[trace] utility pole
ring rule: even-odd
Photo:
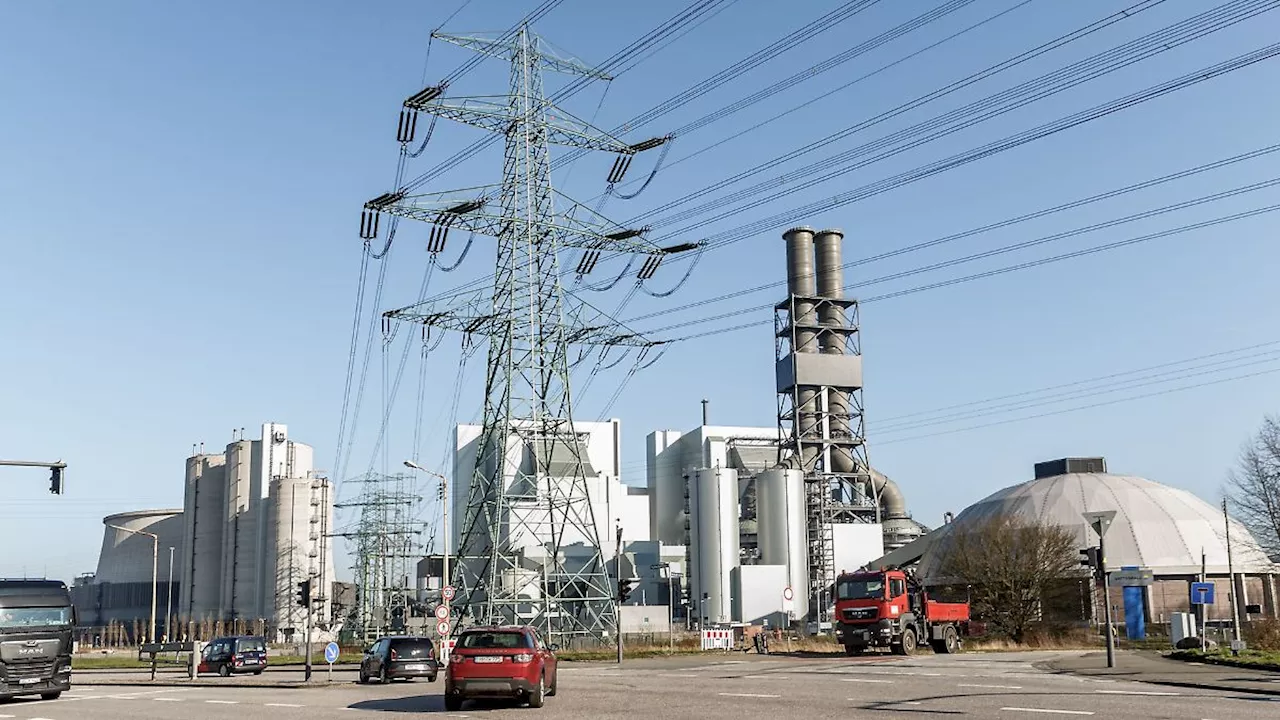
[[[156,642],[156,619],[157,605],[158,577],[158,535],[156,534],[115,525],[107,525],[112,528],[127,533],[151,537],[153,546],[152,588],[149,633],[149,642]]]
[[[169,548],[169,560],[168,581],[166,595],[166,613],[164,626],[166,639],[169,641],[174,641],[174,635],[172,629],[172,603],[173,581],[173,569],[175,548],[171,546]]]
[[[621,664],[623,660],[622,616],[623,584],[621,572],[622,556],[621,552],[623,529],[619,524],[616,529],[615,566],[617,581],[616,599],[617,603],[617,610],[615,614],[615,626],[617,649],[617,663]]]
[[[313,605],[309,597],[306,608],[305,629],[305,668],[304,681],[309,682],[312,676],[313,667],[312,650]]]
[[[1207,650],[1207,624],[1206,607],[1204,603],[1200,603],[1198,612],[1200,623],[1200,641],[1202,654]],[[1207,562],[1205,550],[1202,545],[1202,551],[1201,556],[1202,562],[1201,571],[1199,579],[1200,582],[1207,582]]]
[[[1233,559],[1229,516],[1228,511],[1228,501],[1224,497],[1222,504],[1226,537],[1226,545],[1228,564],[1229,587],[1230,591],[1229,595],[1232,611],[1233,632],[1232,651],[1233,655],[1238,655],[1241,643],[1241,635],[1239,606],[1236,583],[1236,577],[1234,573]]]

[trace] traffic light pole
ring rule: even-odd
[[[1104,534],[1099,534],[1099,572],[1102,579],[1104,607],[1107,668],[1115,668],[1114,646],[1115,642],[1110,596],[1110,589],[1105,550],[1105,539]]]
[[[304,681],[310,682],[313,667],[312,662],[312,604],[308,601],[306,609],[305,644],[306,644],[305,657],[305,670]]]
[[[10,460],[0,460],[0,466],[19,467],[36,467],[47,468],[51,470],[50,481],[50,492],[53,494],[62,494],[63,486],[63,471],[67,466],[62,461],[52,462],[28,461]]]

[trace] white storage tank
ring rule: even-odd
[[[184,496],[184,533],[180,576],[180,601],[174,608],[176,616],[185,621],[199,622],[217,617],[221,595],[223,531],[225,516],[226,471],[224,455],[198,455],[188,458]]]
[[[260,550],[257,543],[256,518],[257,502],[253,492],[254,441],[241,440],[229,444],[226,449],[226,484],[223,538],[223,568],[221,590],[220,616],[226,619],[237,618],[252,619],[259,615],[257,559]]]
[[[757,537],[761,565],[779,565],[787,567],[787,583],[792,589],[794,617],[804,619],[808,613],[809,590],[807,544],[806,539],[807,529],[804,476],[802,471],[795,469],[770,469],[759,474],[756,479],[758,532]]]
[[[312,490],[310,479],[281,479],[272,480],[269,487],[271,511],[269,525],[271,556],[267,559],[274,570],[272,575],[273,616],[278,629],[289,628],[299,629],[305,627],[305,609],[297,605],[295,594],[298,584],[309,578],[313,569],[318,573],[318,546],[313,546],[310,536],[312,508],[311,503]]]
[[[738,474],[736,470],[724,468],[703,468],[695,471],[690,479],[689,493],[690,509],[690,554],[692,565],[692,601],[695,617],[702,613],[708,623],[726,623],[732,621],[732,587],[731,570],[739,565],[739,539]]]

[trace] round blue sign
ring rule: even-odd
[[[333,665],[338,659],[340,650],[338,644],[335,642],[329,642],[325,648],[324,655],[326,662]]]

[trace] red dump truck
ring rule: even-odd
[[[970,616],[968,602],[951,603],[939,602],[930,598],[928,592],[903,570],[894,569],[877,571],[864,571],[840,574],[835,585],[835,628],[838,639],[848,655],[856,655],[871,647],[890,647],[897,654],[910,655],[921,642],[927,642],[939,653],[958,653]]]

